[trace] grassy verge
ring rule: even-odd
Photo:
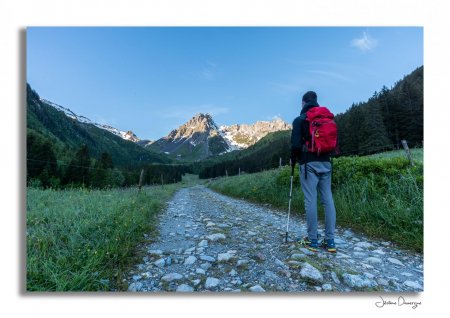
[[[337,225],[345,226],[373,237],[389,240],[404,248],[419,252],[423,252],[423,165],[419,162],[411,169],[407,160],[403,158],[346,157],[334,159],[333,188],[333,194],[337,212]],[[274,170],[219,179],[209,184],[211,188],[228,195],[256,202],[269,203],[276,207],[287,210],[290,174],[290,167],[285,167],[280,170]],[[303,197],[300,188],[297,167],[293,193],[292,208],[294,212],[304,214]],[[323,220],[323,208],[319,207],[319,217]]]
[[[196,181],[194,177],[189,176],[181,183],[161,186],[145,187],[140,193],[136,188],[104,190],[93,190],[79,189],[58,191],[27,188],[27,291],[92,291],[121,289],[121,276],[136,260],[136,247],[146,239],[145,234],[150,234],[146,237],[150,240],[156,229],[158,213],[179,187],[193,185]]]
[[[405,157],[405,152],[402,148],[402,150],[397,150],[385,152],[377,154],[370,155],[369,157],[377,159],[382,158],[392,158]],[[423,156],[424,158],[423,148],[412,148],[410,150],[413,161],[420,164],[423,163]]]

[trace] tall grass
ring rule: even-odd
[[[399,246],[412,250],[422,252],[423,248],[423,167],[420,162],[414,167],[409,167],[409,163],[405,158],[391,157],[384,158],[360,157],[334,158],[333,189],[333,195],[337,212],[337,225],[349,227],[373,237],[391,240]],[[210,187],[225,194],[257,202],[269,203],[276,207],[287,209],[290,177],[291,170],[289,166],[282,169],[225,178],[221,178],[211,183]],[[296,168],[292,206],[294,212],[304,214],[303,194],[300,190],[298,168]],[[323,207],[319,211],[319,215],[323,220]]]
[[[395,158],[400,157],[404,158],[405,156],[405,152],[402,148],[401,150],[396,150],[375,154],[371,155],[368,157],[375,158]],[[423,163],[423,157],[424,155],[423,148],[412,148],[410,150],[413,161],[414,162],[419,163]]]
[[[137,189],[92,190],[80,189],[58,191],[27,188],[27,291],[92,291],[121,289],[122,275],[135,260],[137,245],[145,240],[144,234],[155,233],[158,211],[180,185],[166,185],[162,187],[158,186],[144,188],[140,193]]]

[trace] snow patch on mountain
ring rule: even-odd
[[[62,106],[45,99],[41,98],[41,101],[51,106],[60,111],[64,112],[65,115],[73,119],[86,124],[91,124],[97,127],[108,131],[122,138],[136,143],[141,140],[131,131],[122,131],[109,125],[103,124],[99,124],[95,122],[84,116],[77,115],[72,111],[68,108]]]

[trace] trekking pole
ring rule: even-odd
[[[289,224],[290,215],[291,205],[292,194],[293,182],[294,172],[295,162],[291,167],[293,168],[291,168],[290,187],[289,197],[288,212],[287,218],[286,233],[285,240],[286,244],[288,242]]]

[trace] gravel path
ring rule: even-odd
[[[335,255],[322,250],[317,253],[310,252],[297,243],[284,243],[286,211],[277,211],[265,205],[259,205],[221,195],[203,186],[180,189],[170,201],[166,210],[161,216],[158,241],[143,247],[148,255],[128,274],[128,291],[157,292],[169,291],[186,292],[200,291],[261,292],[345,291],[423,291],[423,257],[397,249],[388,242],[370,240],[347,229],[337,228],[335,241],[338,251]],[[306,235],[306,226],[304,218],[291,217],[290,236]]]

